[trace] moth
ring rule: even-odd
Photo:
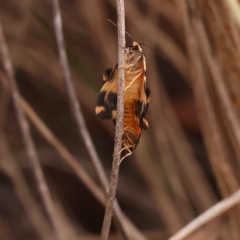
[[[121,161],[128,156],[132,154],[133,150],[137,147],[143,131],[148,129],[148,122],[146,118],[147,114],[150,97],[150,91],[146,83],[146,60],[141,47],[139,43],[134,41],[130,46],[125,48],[125,77],[124,100],[123,132],[122,135],[122,148],[121,153],[124,149],[126,151],[125,155],[121,159]],[[103,85],[98,96],[95,111],[98,117],[105,120],[112,119],[115,126],[116,123],[117,111],[118,74],[118,63],[113,69],[107,69],[103,75]]]

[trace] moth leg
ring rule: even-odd
[[[129,153],[129,150],[132,154],[132,150],[131,152],[130,148],[135,146],[135,144],[131,143],[133,144],[129,144],[127,147],[124,143],[123,145],[125,145],[125,147],[121,149],[120,154],[123,150],[127,150]],[[127,139],[130,143],[132,141],[130,137],[128,136],[127,135]]]
[[[142,75],[142,69],[140,73],[138,73],[138,75],[134,77],[134,78],[127,86],[124,90],[125,92],[129,87],[130,89],[130,87],[138,78],[138,77]]]
[[[123,147],[117,154],[116,152],[117,156],[119,153],[120,155],[123,150],[127,150],[128,152],[128,153],[127,152],[128,156],[132,154],[132,151],[128,148],[130,148],[135,146],[135,144],[131,144],[133,145]],[[126,156],[122,157],[125,158],[125,157]],[[130,153],[131,151],[131,154],[129,154]],[[129,138],[128,139],[129,141]],[[131,140],[131,139],[130,138],[130,140]]]
[[[132,154],[132,151],[128,148],[130,147],[127,147],[128,153],[124,156],[122,157],[118,163],[118,167],[120,165],[123,160],[124,159]]]
[[[126,147],[122,148],[119,152],[115,153],[118,155],[119,154],[124,150],[129,148],[130,147]]]

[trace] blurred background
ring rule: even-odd
[[[240,101],[240,41],[238,18],[226,0],[129,0],[125,3],[126,13],[126,30],[132,35],[134,40],[148,45],[155,50],[142,46],[147,62],[147,83],[151,91],[151,99],[148,117],[150,129],[144,132],[137,149],[121,164],[117,196],[122,210],[146,239],[166,239],[215,203],[239,189],[240,145],[239,105]],[[66,159],[70,156],[95,184],[100,187],[96,173],[70,110],[58,54],[54,32],[51,0],[22,1],[2,0],[0,4],[0,19],[13,64],[16,78],[22,97],[21,104],[29,120],[32,135],[56,209],[57,216],[62,226],[62,233],[65,239],[98,239],[103,219],[104,207],[82,179],[77,167],[73,167]],[[69,62],[78,98],[91,136],[107,176],[110,176],[114,139],[114,127],[111,121],[100,121],[95,115],[96,98],[101,88],[103,71],[117,63],[117,28],[107,21],[108,18],[117,23],[117,15],[115,1],[111,0],[100,1],[60,0],[64,34]],[[0,75],[0,239],[15,240],[50,239],[51,226],[37,189],[33,171],[27,156],[8,85],[8,80],[3,67],[1,56]],[[236,207],[220,218],[216,219],[187,239],[207,239],[240,240],[240,208]],[[122,239],[114,223],[111,229],[110,239]],[[55,146],[46,136],[46,131],[51,131],[55,136],[59,144]],[[67,151],[68,157],[60,152],[63,148]],[[127,36],[127,45],[131,44],[131,39]],[[134,236],[130,239],[141,239]],[[160,57],[158,52],[166,58]]]

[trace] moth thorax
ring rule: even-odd
[[[141,58],[142,54],[141,52],[135,51],[136,52],[126,54],[126,61],[131,62],[137,61]]]
[[[136,54],[130,55],[130,56],[126,58],[126,69],[136,70],[137,69],[142,56],[141,54],[137,53]]]

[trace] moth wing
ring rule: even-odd
[[[117,64],[114,69],[107,69],[104,74],[103,77],[104,84],[98,96],[95,111],[97,116],[100,118],[108,120],[109,119],[116,119],[117,100],[118,82],[117,83],[118,75],[118,71]]]
[[[150,97],[150,90],[146,85],[145,88],[145,101],[143,103],[143,110],[142,114],[140,118],[140,127],[145,130],[149,129],[148,128],[148,122],[146,118],[147,114],[148,108]]]
[[[150,97],[150,91],[146,84],[146,64],[145,57],[146,56],[142,55],[142,59],[141,66],[143,70],[143,72],[140,76],[140,99],[137,103],[136,112],[136,114],[139,119],[139,124],[142,129],[147,130],[148,128],[148,122],[146,118],[147,114]]]

